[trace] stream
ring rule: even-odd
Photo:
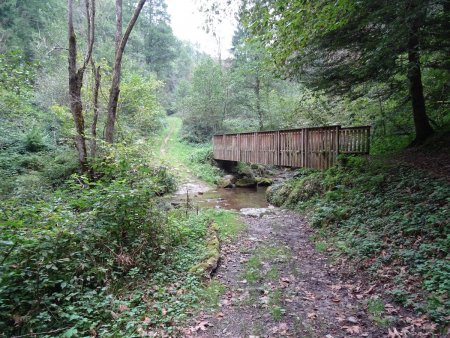
[[[180,187],[176,194],[172,204],[179,205],[186,204],[188,199],[190,207],[199,208],[220,208],[230,210],[253,209],[266,208],[270,206],[266,199],[266,193],[267,187],[241,188],[223,188],[211,187],[190,182]]]

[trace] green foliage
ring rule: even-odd
[[[26,134],[24,142],[25,146],[25,149],[30,152],[37,152],[41,150],[45,149],[46,145],[45,146],[44,138],[42,134],[38,129],[34,127],[30,132]]]
[[[32,331],[48,331],[56,328],[67,327],[81,334],[93,329],[103,336],[125,335],[136,334],[139,327],[154,328],[162,326],[170,332],[172,323],[186,317],[186,309],[202,302],[200,281],[188,272],[191,267],[199,262],[205,249],[203,239],[209,216],[205,215],[186,217],[176,212],[167,213],[160,208],[158,196],[174,188],[174,183],[165,168],[151,166],[127,148],[118,148],[96,166],[97,172],[103,174],[96,182],[75,174],[64,189],[57,190],[53,198],[39,199],[33,205],[20,203],[18,197],[7,200],[1,206],[1,231],[0,324],[1,332],[9,334],[23,334]],[[152,300],[143,303],[143,298]],[[143,323],[145,317],[150,318]]]
[[[239,215],[235,212],[227,210],[221,210],[212,209],[204,212],[207,216],[211,217],[218,226],[220,237],[223,240],[227,239],[228,240],[236,238],[245,228],[245,223],[241,220]]]
[[[314,172],[294,178],[282,185],[275,187],[269,195],[270,200],[278,204],[310,211],[312,223],[322,235],[319,243],[326,243],[356,261],[376,278],[379,272],[404,269],[408,272],[392,286],[392,293],[399,294],[396,298],[422,312],[427,313],[440,323],[445,323],[445,314],[449,308],[448,293],[450,289],[448,282],[450,267],[448,261],[449,245],[448,238],[450,229],[448,225],[450,187],[445,181],[434,179],[407,166],[389,166],[378,161],[355,157],[341,159],[341,165],[322,172]],[[418,273],[422,278],[421,291],[417,294],[406,287],[408,280]],[[404,283],[403,291],[395,291]]]
[[[159,102],[158,96],[163,82],[156,80],[153,76],[145,77],[136,73],[132,73],[125,76],[121,84],[120,107],[119,109],[129,128],[135,133],[138,131],[145,136],[155,133],[160,130],[164,122],[164,111]]]
[[[29,62],[21,50],[12,50],[0,55],[0,86],[5,89],[20,95],[25,92],[25,93],[32,89],[32,83],[36,69],[36,64]]]
[[[224,105],[223,75],[220,66],[210,58],[204,58],[195,68],[193,73],[191,82],[185,92],[179,95],[178,111],[182,113],[183,119],[183,138],[190,142],[197,143],[203,143],[211,140],[212,135],[217,131],[221,129],[221,124],[223,119]]]
[[[450,48],[444,37],[449,34],[449,17],[450,13],[448,1],[436,0],[426,2],[422,1],[397,0],[389,2],[369,1],[283,1],[252,0],[244,3],[241,9],[241,23],[249,33],[251,42],[265,45],[273,60],[273,65],[280,76],[293,79],[305,84],[317,94],[322,94],[322,90],[326,91],[327,101],[345,100],[340,113],[334,106],[341,121],[347,116],[354,120],[358,116],[376,126],[375,133],[379,136],[393,135],[411,137],[413,120],[410,105],[406,105],[407,100],[419,101],[422,93],[410,92],[411,69],[417,67],[422,73],[422,80],[418,80],[423,85],[427,111],[435,127],[441,127],[448,119],[448,111],[443,104],[450,97],[445,89],[449,79],[447,54]],[[418,133],[428,130],[424,123],[415,122],[414,127]],[[330,111],[325,110],[317,118],[325,120]],[[410,58],[416,53],[421,62]]]

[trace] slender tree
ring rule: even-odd
[[[115,47],[115,57],[112,78],[107,109],[107,118],[105,132],[105,141],[109,143],[113,143],[118,101],[119,97],[122,61],[123,54],[131,32],[146,1],[147,0],[139,0],[132,17],[127,26],[124,34],[122,34],[122,0],[116,0],[116,24]]]
[[[93,118],[91,126],[91,157],[95,159],[97,152],[97,125],[99,114],[99,104],[98,99],[101,80],[100,66],[96,67],[94,62],[92,60],[92,72],[94,76],[93,93],[93,101],[92,99],[93,107]]]
[[[83,113],[83,107],[81,97],[81,89],[82,89],[84,73],[88,64],[91,60],[95,34],[95,0],[85,0],[85,4],[87,21],[87,50],[80,68],[77,68],[77,42],[73,22],[73,0],[68,0],[68,31],[69,49],[68,60],[69,82],[69,93],[70,109],[74,120],[76,132],[75,141],[79,156],[80,167],[83,173],[88,171],[88,166],[85,131],[85,123]]]

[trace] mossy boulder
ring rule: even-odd
[[[274,181],[273,180],[272,178],[264,177],[257,177],[256,180],[258,185],[261,186],[268,186],[272,185]]]
[[[222,177],[218,179],[217,183],[216,183],[218,187],[223,188],[229,188],[233,187],[233,184],[231,180],[230,180]]]
[[[255,187],[257,184],[257,182],[255,178],[248,177],[244,177],[239,179],[235,182],[236,187],[244,187],[242,188],[251,187]]]
[[[208,226],[207,230],[206,239],[206,248],[204,257],[202,261],[198,264],[194,266],[190,269],[190,272],[202,275],[206,278],[211,278],[211,275],[217,268],[220,257],[220,243],[218,233],[218,224],[211,222]]]

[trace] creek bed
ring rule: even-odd
[[[221,208],[231,210],[240,210],[246,208],[267,208],[269,204],[266,199],[266,193],[267,187],[255,187],[253,188],[218,188],[206,191],[195,191],[191,193],[188,188],[189,194],[186,193],[186,190],[176,195],[175,203],[182,205],[186,203],[187,196],[189,196],[189,203],[191,207],[197,208]]]

